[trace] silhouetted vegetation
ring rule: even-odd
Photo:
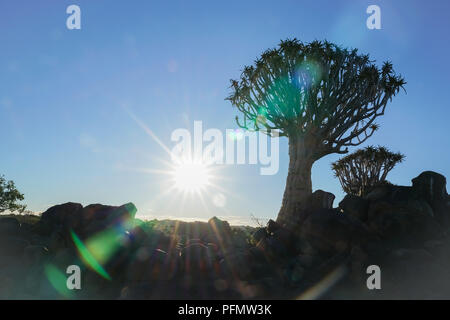
[[[13,181],[7,181],[4,176],[0,176],[0,213],[7,211],[14,212],[14,211],[23,212],[27,206],[17,202],[24,200],[24,195],[17,190],[15,185]]]
[[[245,66],[239,80],[231,80],[232,93],[227,99],[242,113],[243,119],[236,118],[238,125],[247,130],[261,130],[271,136],[276,128],[280,135],[288,137],[290,161],[285,191],[282,204],[277,221],[285,225],[295,224],[296,214],[308,205],[308,197],[312,194],[311,169],[314,162],[326,155],[334,153],[346,154],[349,146],[356,146],[366,141],[378,128],[375,119],[383,114],[388,103],[406,83],[402,77],[396,74],[390,62],[386,62],[379,69],[366,54],[359,54],[356,49],[345,49],[326,41],[314,41],[310,43],[303,43],[296,39],[289,39],[280,43],[278,48],[267,50],[255,61],[254,66]]]
[[[387,183],[386,179],[387,175],[394,167],[398,163],[402,162],[405,157],[403,154],[390,152],[387,148],[379,146],[378,147],[368,146],[344,157],[332,164],[332,168],[336,176],[339,180],[343,189],[346,193],[359,196],[363,196],[374,187],[383,183]]]

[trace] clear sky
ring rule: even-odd
[[[378,61],[391,60],[396,71],[405,76],[407,94],[401,92],[388,106],[386,114],[378,121],[382,128],[365,144],[380,144],[406,155],[406,161],[390,172],[389,179],[395,184],[410,185],[412,179],[424,170],[434,170],[450,178],[449,118],[449,59],[450,2],[446,0],[420,1],[365,0],[303,1],[165,1],[93,0],[49,1],[0,0],[0,173],[13,180],[24,194],[29,210],[42,211],[52,205],[68,201],[119,205],[130,201],[135,203],[142,217],[207,219],[215,214],[236,223],[248,223],[250,214],[262,218],[275,218],[280,206],[287,174],[287,140],[280,140],[280,169],[277,175],[261,176],[256,165],[221,165],[216,183],[222,188],[205,191],[201,202],[198,196],[189,196],[184,199],[176,192],[163,193],[168,187],[168,176],[155,171],[167,169],[168,154],[134,119],[141,121],[169,148],[173,146],[169,136],[176,128],[192,128],[194,120],[202,120],[204,128],[237,128],[234,119],[237,111],[224,98],[230,93],[229,79],[238,77],[243,66],[250,64],[266,49],[276,46],[281,39],[295,37],[305,42],[326,39],[343,46],[357,48]],[[312,174],[313,188],[333,192],[337,197],[335,205],[343,196],[339,183],[333,176],[329,164],[339,157],[331,154],[315,163]],[[81,30],[68,30],[66,9],[71,3],[81,7]],[[368,30],[366,9],[371,3],[381,7],[381,30]],[[219,194],[222,206],[213,205]]]

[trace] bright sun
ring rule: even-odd
[[[202,163],[197,163],[185,162],[177,165],[174,169],[173,174],[175,182],[175,187],[181,191],[196,192],[200,191],[209,184],[210,180],[210,175],[208,169],[206,165]]]

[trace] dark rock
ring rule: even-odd
[[[54,253],[58,251],[67,247],[68,236],[69,235],[64,233],[61,229],[56,229],[51,235],[48,240],[47,247],[50,252]]]
[[[367,212],[369,204],[368,200],[358,196],[348,194],[344,198],[339,204],[339,208],[346,214],[353,217],[365,222],[367,221]]]
[[[239,252],[230,253],[225,256],[220,262],[221,275],[228,279],[239,279],[244,280],[249,279],[252,275],[252,269],[253,255],[248,251],[237,251]]]
[[[304,278],[307,272],[307,269],[300,261],[296,260],[291,263],[285,271],[284,277],[288,279],[286,280],[291,284],[295,284],[293,285],[300,283]]]
[[[390,193],[392,189],[392,185],[387,184],[383,184],[375,187],[366,195],[365,194],[364,199],[371,201],[375,201],[383,199],[387,197]]]
[[[172,277],[174,270],[171,270],[170,266],[169,255],[165,251],[148,247],[142,247],[137,250],[131,262],[128,264],[126,272],[126,280],[129,282],[135,282],[150,281],[154,282]]]
[[[53,231],[53,227],[51,224],[43,222],[44,221],[40,220],[32,227],[32,233],[33,233],[42,237],[45,237],[50,236]]]
[[[79,265],[80,267],[85,264],[83,264],[77,254],[74,250],[69,248],[65,248],[65,249],[60,250],[53,255],[52,254],[49,258],[49,263],[63,271],[65,274],[66,268],[70,265]]]
[[[366,271],[367,266],[369,257],[367,253],[357,244],[356,244],[352,246],[350,253],[350,259],[351,263],[350,265],[351,269],[351,273],[354,281],[355,280],[360,281],[367,276]]]
[[[442,175],[432,171],[425,171],[415,178],[411,180],[413,185],[412,189],[414,196],[419,199],[423,199],[428,202],[437,216],[437,219],[443,222],[448,222],[448,217],[447,215],[450,211],[447,203],[448,201],[448,196],[446,188],[446,178]]]
[[[368,224],[370,229],[378,234],[383,240],[387,240],[394,244],[398,241],[397,245],[415,244],[421,241],[425,241],[428,237],[440,232],[440,228],[433,218],[433,212],[427,202],[419,200],[410,200],[412,201],[395,203],[384,201],[379,201],[370,204],[368,212]]]
[[[420,261],[422,263],[428,261],[433,260],[433,255],[426,250],[422,249],[409,249],[401,248],[395,250],[391,252],[391,257],[395,259]]]
[[[0,244],[0,256],[21,257],[22,257],[25,248],[31,244],[27,241],[20,238],[14,237],[3,238]]]
[[[213,279],[219,277],[218,270],[219,260],[215,248],[198,242],[189,244],[181,250],[180,257],[183,270],[184,280],[188,282],[203,281],[207,279]]]
[[[301,227],[300,234],[301,238],[305,239],[316,249],[323,253],[331,253],[346,251],[352,243],[365,243],[371,236],[369,231],[365,225],[360,221],[349,216],[334,209],[321,209],[310,214]]]
[[[85,238],[91,235],[112,227],[125,231],[130,230],[134,227],[134,218],[137,210],[133,203],[128,203],[121,206],[111,206],[99,204],[91,204],[82,209],[81,228],[80,234]]]
[[[219,244],[224,251],[232,244],[232,231],[230,226],[228,222],[221,220],[216,217],[212,217],[208,222],[208,224],[211,228],[209,242],[213,242]]]
[[[15,218],[11,217],[3,217],[5,218],[0,218],[0,237],[5,236],[17,236],[20,230],[20,225],[19,221]]]
[[[304,238],[302,239],[298,239],[298,240],[296,244],[297,251],[301,254],[308,255],[318,255],[318,251],[309,243],[309,241]]]
[[[272,246],[275,250],[279,251],[279,255],[286,255],[286,258],[291,257],[297,255],[300,251],[298,245],[298,241],[300,241],[299,237],[294,233],[287,229],[281,228],[275,231],[269,239],[273,244]]]
[[[414,198],[413,191],[412,187],[404,186],[397,186],[389,183],[385,183],[376,186],[365,196],[363,198],[372,202],[382,201],[395,202],[403,202],[408,201]]]
[[[307,218],[310,214],[319,210],[324,209],[331,209],[333,206],[333,202],[335,198],[334,194],[321,190],[317,190],[308,197],[304,203],[299,203],[295,210],[295,214],[289,217],[289,221],[285,221],[285,218],[279,217],[277,219],[278,223],[284,228],[288,229],[292,232],[296,233]]]
[[[275,221],[271,219],[270,219],[267,224],[267,229],[266,227],[267,233],[271,234],[278,231],[279,229],[283,228],[280,224]]]
[[[79,227],[81,220],[81,215],[83,208],[81,204],[77,203],[68,202],[68,203],[57,205],[50,208],[45,211],[42,215],[41,221],[46,224],[52,226],[61,226],[67,230],[72,229],[76,229]]]
[[[22,223],[20,224],[19,237],[23,238],[27,238],[27,240],[33,236],[33,224],[27,223]]]
[[[413,193],[413,189],[412,187],[404,186],[400,186],[390,185],[390,192],[386,200],[392,202],[398,203],[399,202],[407,202],[413,199],[414,199]]]
[[[23,260],[25,264],[33,266],[34,265],[38,265],[42,264],[45,259],[49,256],[49,252],[47,248],[43,246],[33,245],[29,246],[27,246],[24,250]]]
[[[429,171],[425,171],[418,176],[412,180],[413,187],[413,191],[416,196],[425,200],[432,206],[436,202],[445,201],[447,197],[446,184],[446,178],[442,175],[435,172]]]
[[[301,266],[306,269],[308,269],[314,266],[319,260],[318,256],[314,255],[304,254],[300,254],[296,259],[296,263],[297,263]]]
[[[311,194],[308,205],[309,210],[328,209],[332,209],[335,196],[334,194],[321,190],[317,190]]]
[[[259,241],[256,246],[264,255],[267,261],[272,263],[276,263],[283,259],[288,259],[288,252],[285,246],[277,239],[272,237],[267,237],[269,238],[264,238]]]

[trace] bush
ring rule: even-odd
[[[25,210],[26,206],[18,203],[18,201],[24,200],[24,196],[17,190],[13,181],[6,181],[5,177],[0,175],[0,213],[6,211],[13,212],[15,211],[22,212]]]
[[[370,146],[363,149],[359,149],[353,153],[346,156],[332,164],[332,168],[336,176],[339,180],[344,191],[348,194],[362,196],[368,193],[373,187],[384,183],[388,183],[386,180],[387,175],[394,167],[398,163],[402,162],[405,157],[402,153],[391,153],[387,148],[379,146],[377,147]]]

